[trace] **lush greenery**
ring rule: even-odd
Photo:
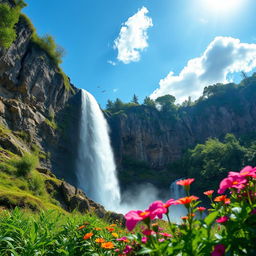
[[[232,134],[227,134],[222,142],[221,140],[214,138],[209,139],[203,144],[197,144],[194,148],[189,150],[183,157],[183,158],[169,166],[169,172],[174,172],[180,175],[198,177],[196,183],[194,193],[199,193],[205,190],[210,186],[214,189],[216,189],[220,180],[224,178],[229,170],[237,171],[246,163],[254,165],[256,161],[256,140],[247,139],[247,142],[243,137],[239,140]],[[255,135],[251,137],[255,137]]]
[[[116,242],[116,237],[121,236],[126,232],[115,224],[111,225],[103,220],[98,218],[91,213],[83,215],[77,213],[67,214],[61,213],[58,211],[43,211],[37,214],[26,211],[22,211],[17,208],[11,212],[0,209],[0,255],[5,256],[14,255],[12,256],[45,255],[62,256],[67,255],[71,256],[84,255],[112,255],[111,244]],[[103,239],[104,236],[105,244],[94,241],[100,238]],[[100,254],[93,254],[97,252]]]
[[[0,47],[7,48],[9,48],[13,42],[16,38],[16,34],[15,25],[18,21],[19,20],[20,12],[23,7],[25,7],[25,3],[21,0],[20,1],[16,1],[17,5],[13,8],[8,5],[9,4],[0,3]]]
[[[39,36],[35,33],[33,33],[32,38],[32,42],[45,51],[48,55],[57,65],[61,63],[62,63],[62,58],[64,54],[64,49],[60,46],[55,43],[55,41],[51,35],[46,35],[41,37]]]
[[[190,195],[190,185],[195,179],[179,180],[177,184],[183,186],[186,192],[186,197],[175,200],[171,199],[164,203],[161,201],[154,201],[146,211],[131,211],[125,215],[127,228],[132,231],[138,222],[143,222],[145,226],[142,231],[127,237],[134,242],[129,248],[130,253],[123,255],[176,255],[189,256],[194,255],[201,256],[205,255],[218,256],[231,255],[236,256],[249,255],[253,256],[256,252],[256,247],[255,243],[256,235],[256,198],[255,194],[256,182],[256,169],[248,166],[238,172],[230,172],[227,177],[220,182],[218,193],[223,194],[213,198],[213,190],[204,191],[204,195],[208,196],[211,206],[209,209],[199,206],[200,202],[198,197]],[[183,205],[187,211],[187,215],[182,217],[182,225],[169,222],[169,217],[176,205]],[[162,218],[164,214],[167,217],[171,231],[169,232],[162,230],[152,221],[158,218]],[[229,196],[223,195],[229,189]],[[206,211],[206,217],[202,216]]]
[[[208,197],[211,207],[207,209],[201,206],[199,198],[190,194],[190,186],[195,179],[179,180],[177,184],[183,186],[187,196],[176,200],[170,198],[167,202],[157,201],[153,202],[146,211],[130,211],[125,216],[127,229],[131,232],[125,231],[119,223],[108,224],[90,213],[85,215],[75,214],[64,214],[57,211],[49,211],[36,214],[22,211],[17,208],[13,211],[0,210],[0,256],[17,255],[21,256],[34,255],[74,255],[108,255],[125,256],[140,255],[151,256],[174,255],[190,256],[192,255],[203,256],[207,255],[216,256],[233,255],[231,256],[255,255],[256,249],[255,241],[256,237],[256,198],[255,194],[256,180],[256,169],[248,166],[239,172],[231,172],[220,184],[218,193],[223,193],[230,190],[229,196],[223,194],[215,197],[213,190],[204,191],[204,197]],[[176,205],[183,205],[187,211],[187,215],[181,217],[181,224],[175,223],[169,221],[170,216],[175,209]],[[164,214],[168,221],[161,221]]]

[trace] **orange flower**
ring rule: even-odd
[[[188,218],[188,216],[184,216],[180,218],[183,220],[187,220]]]
[[[100,231],[103,229],[101,228],[96,227],[97,228],[93,228],[95,229],[93,230]]]
[[[205,195],[210,196],[213,194],[214,190],[211,190],[203,192]]]
[[[86,227],[87,226],[83,225],[79,227],[78,230],[80,230]]]
[[[176,201],[177,204],[185,204],[185,205],[189,204],[193,201],[200,199],[199,198],[195,196],[190,196],[182,198],[181,198],[177,200]]]
[[[86,233],[83,238],[85,240],[86,240],[92,237],[94,234],[90,232],[91,233]]]
[[[113,232],[115,229],[111,227],[106,227],[106,228],[109,232]]]
[[[116,233],[111,233],[113,237],[118,238],[118,234]]]
[[[213,200],[216,202],[223,202],[225,204],[229,204],[230,203],[230,199],[225,196],[227,195],[220,195],[222,196],[218,196]]]
[[[106,240],[102,238],[99,238],[95,239],[95,242],[98,243],[104,243],[105,241]]]
[[[116,224],[111,224],[110,227],[114,227],[118,225]]]
[[[113,249],[114,248],[114,244],[111,242],[105,242],[101,244],[101,247],[107,249]]]
[[[193,178],[189,178],[191,179],[180,180],[175,183],[178,185],[184,186],[188,186],[193,182],[194,182],[195,179]]]

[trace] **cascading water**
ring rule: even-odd
[[[185,197],[186,195],[185,191],[183,187],[184,186],[177,185],[176,182],[182,179],[179,179],[175,180],[175,181],[171,183],[170,187],[170,191],[171,197],[172,198],[176,200],[182,197]]]
[[[187,213],[186,209],[184,206],[180,205],[172,205],[170,212],[171,210],[170,219],[174,222],[179,223],[181,222],[180,218],[181,216],[185,216]],[[186,196],[185,190],[184,190],[183,186],[177,185],[176,182],[181,179],[178,179],[171,183],[170,188],[170,197],[176,200],[178,199]]]
[[[108,131],[108,126],[103,114],[96,100],[91,94],[84,90],[82,90],[82,100],[80,125],[77,167],[76,173],[78,180],[78,186],[85,191],[87,195],[95,201],[105,206],[109,210],[115,210],[120,204],[120,191],[118,181],[116,175],[116,168],[110,142]]]

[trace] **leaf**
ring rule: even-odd
[[[138,255],[147,254],[149,254],[155,251],[149,248],[145,247],[141,249],[137,254]]]
[[[204,220],[207,226],[213,225],[211,224],[214,222],[218,215],[218,212],[216,211],[217,212],[213,212],[208,215]]]

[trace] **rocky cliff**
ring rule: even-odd
[[[134,173],[133,180],[139,179],[138,176],[140,172],[146,169],[152,173],[152,177],[148,178],[144,175],[145,179],[154,183],[153,176],[165,175],[167,172],[161,172],[167,169],[169,164],[181,158],[185,151],[199,143],[203,143],[210,137],[222,138],[228,133],[232,133],[238,136],[255,132],[256,130],[256,104],[255,100],[256,92],[256,75],[246,79],[239,85],[232,84],[219,86],[220,92],[201,99],[196,103],[190,106],[185,107],[181,107],[174,113],[159,111],[153,107],[143,105],[131,107],[114,114],[109,117],[109,123],[112,131],[111,135],[117,161],[121,173],[120,177],[122,181],[123,186],[126,186],[127,173],[133,168],[137,166],[137,173]],[[173,179],[180,177],[185,174],[173,173]]]
[[[9,49],[0,48],[0,123],[24,139],[25,139],[29,147],[39,148],[45,153],[45,157],[40,160],[43,166],[51,169],[60,177],[66,178],[70,182],[75,183],[75,177],[71,169],[73,159],[76,153],[76,133],[78,119],[77,114],[79,110],[80,103],[79,90],[69,83],[70,87],[67,89],[67,78],[46,52],[37,45],[31,41],[33,30],[27,19],[23,16],[20,16],[20,20],[16,26],[16,39]],[[0,138],[0,146],[10,149],[10,143],[6,139]],[[19,150],[14,142],[12,146],[16,152]],[[14,1],[1,1],[14,5]],[[62,160],[69,159],[69,161]]]

